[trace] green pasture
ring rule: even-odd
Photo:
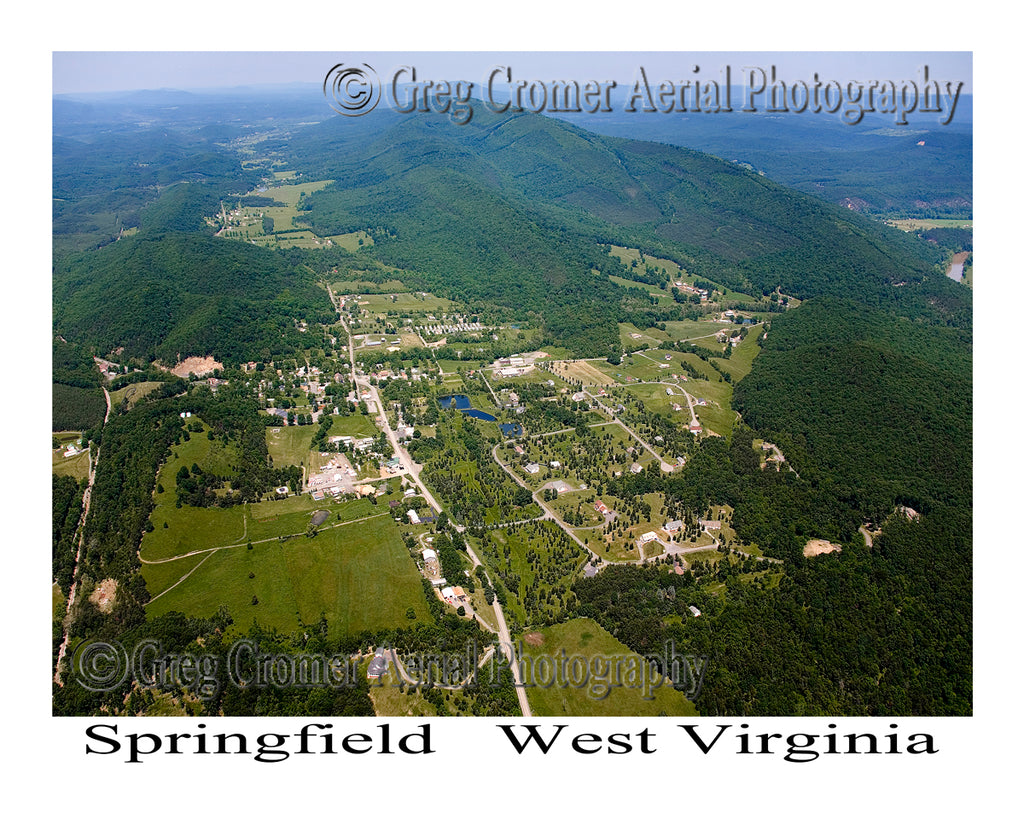
[[[582,618],[555,625],[532,633],[529,641],[524,639],[521,645],[527,681],[538,683],[525,689],[535,716],[576,717],[605,716],[697,716],[697,709],[681,692],[675,691],[665,678],[650,679],[646,691],[638,669],[647,664],[642,657],[629,649],[593,620]],[[550,675],[545,669],[561,664],[563,655],[571,663],[577,658],[575,675]],[[540,645],[530,645],[540,639]]]
[[[52,473],[58,475],[68,475],[79,482],[88,478],[88,470],[89,458],[87,448],[72,457],[65,457],[66,446],[73,443],[77,447],[81,436],[81,432],[58,432],[51,435],[61,444],[60,449],[51,449],[52,467]]]
[[[120,389],[110,393],[111,406],[114,410],[119,407],[123,401],[127,400],[129,409],[131,408],[146,395],[161,386],[165,382],[155,381],[146,381],[128,385]]]
[[[428,293],[414,292],[400,292],[387,294],[367,294],[360,298],[359,305],[372,314],[403,313],[427,313],[435,315],[438,323],[452,323],[441,319],[441,315],[452,309],[455,303],[447,299],[438,297]],[[427,321],[425,317],[420,317],[419,321]]]
[[[732,378],[734,384],[747,375],[751,370],[753,361],[760,351],[758,341],[763,334],[763,326],[754,326],[749,329],[746,337],[733,349],[730,358],[716,360],[717,366],[724,372],[728,372]]]
[[[266,436],[268,451],[274,466],[278,468],[293,465],[297,467],[308,460],[312,439],[318,427],[317,425],[307,425],[305,426],[271,427],[266,428]],[[343,432],[333,434],[348,434]]]
[[[274,541],[247,548],[222,549],[211,555],[187,580],[152,602],[147,609],[152,616],[175,610],[194,616],[211,616],[222,605],[226,605],[239,629],[245,629],[253,619],[265,626],[289,632],[316,621],[324,613],[334,636],[410,625],[406,610],[412,608],[419,622],[428,622],[430,618],[418,573],[393,521],[385,515],[341,526],[322,528],[314,538],[299,536],[283,542]]]

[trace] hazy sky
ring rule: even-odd
[[[634,81],[638,67],[643,66],[652,80],[718,77],[726,65],[732,68],[732,82],[741,83],[743,67],[752,66],[768,71],[775,65],[779,78],[811,80],[816,71],[822,81],[918,80],[922,66],[928,65],[932,79],[964,82],[963,93],[973,93],[972,53],[968,52],[702,52],[698,51],[660,52],[450,52],[349,51],[327,52],[254,52],[232,51],[155,52],[53,51],[53,94],[164,88],[194,89],[297,82],[321,83],[328,70],[337,63],[369,63],[383,79],[401,65],[415,66],[419,77],[480,82],[494,65],[510,66],[516,79],[547,80],[616,80],[621,83]]]

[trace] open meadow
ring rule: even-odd
[[[665,677],[649,678],[646,691],[639,673],[632,677],[627,670],[647,666],[642,657],[629,649],[593,620],[584,617],[528,633],[522,640],[523,666],[528,672],[527,680],[537,683],[525,690],[535,716],[577,717],[630,715],[635,716],[694,716],[698,713],[694,705],[681,692],[675,691]],[[561,667],[563,656],[568,659],[565,676],[548,674],[547,668]]]

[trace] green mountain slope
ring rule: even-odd
[[[787,189],[734,164],[682,148],[600,136],[558,121],[531,114],[481,115],[462,127],[437,118],[409,117],[384,133],[360,142],[345,136],[345,123],[327,122],[312,139],[292,145],[293,159],[304,171],[339,180],[306,200],[309,223],[322,234],[366,228],[386,229],[372,252],[391,264],[418,269],[436,281],[438,288],[543,310],[571,289],[592,286],[590,245],[601,241],[628,244],[677,260],[692,272],[750,293],[770,292],[777,288],[801,298],[830,294],[893,307],[946,284],[926,283],[937,257],[924,243],[838,207]],[[942,309],[924,299],[915,310],[940,318]]]
[[[128,355],[173,362],[177,356],[213,355],[226,364],[280,354],[302,344],[295,320],[329,320],[331,313],[325,293],[312,282],[312,274],[283,255],[204,235],[179,233],[151,233],[125,239],[94,252],[77,255],[67,260],[54,274],[54,322],[56,330],[70,340],[96,345],[101,352],[123,346]]]

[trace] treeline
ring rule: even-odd
[[[100,425],[105,415],[106,405],[98,370],[87,348],[82,345],[71,342],[65,342],[54,336],[52,347],[52,431],[75,430],[88,430]]]
[[[855,544],[839,555],[822,556],[786,566],[786,574],[774,589],[732,573],[719,593],[708,594],[697,571],[679,575],[660,567],[612,567],[575,585],[580,615],[593,617],[633,650],[656,652],[670,639],[678,652],[708,656],[707,669],[696,705],[703,715],[845,715],[849,716],[962,715],[971,714],[971,606],[962,602],[963,589],[970,581],[969,564],[961,560],[932,562],[929,541],[945,527],[953,526],[959,546],[969,548],[969,529],[961,528],[966,521],[940,515],[931,521],[893,523],[871,551]],[[703,614],[695,618],[682,609],[694,604]]]
[[[822,300],[807,303],[776,321],[752,372],[735,387],[734,403],[747,423],[779,444],[800,475],[815,482],[831,482],[838,494],[856,498],[866,520],[882,520],[897,502],[925,511],[940,506],[969,506],[972,470],[972,388],[970,327],[950,329],[909,323],[844,302]]]
[[[52,475],[52,570],[53,578],[66,596],[69,592],[73,575],[76,552],[75,536],[82,508],[83,487],[72,477],[64,475]]]
[[[304,347],[306,340],[297,328],[297,321],[331,323],[333,314],[323,290],[316,286],[312,272],[288,256],[244,244],[196,234],[162,233],[132,236],[93,253],[75,255],[59,262],[54,272],[54,321],[58,332],[69,338],[107,350],[123,346],[127,355],[145,360],[160,359],[169,362],[191,355],[214,355],[226,364],[288,356]]]

